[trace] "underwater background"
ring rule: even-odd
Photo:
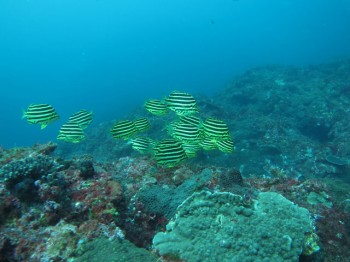
[[[27,0],[23,1],[0,1],[0,54],[1,116],[0,144],[7,147],[26,145],[55,139],[59,127],[70,114],[83,108],[94,111],[95,117],[94,124],[122,117],[149,98],[162,97],[174,90],[183,90],[191,93],[211,95],[224,87],[236,75],[256,66],[276,64],[301,66],[319,63],[348,56],[350,49],[350,3],[346,0],[332,1],[328,0],[308,1],[297,0],[239,1],[224,0],[218,1],[113,1],[108,0],[62,1]],[[21,120],[22,112],[30,103],[48,103],[53,105],[62,118],[43,132]]]
[[[8,1],[0,1],[0,122],[0,261],[118,261],[211,262],[252,261],[349,262],[350,249],[350,0],[274,0],[166,1],[44,0]]]

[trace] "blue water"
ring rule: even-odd
[[[149,98],[161,98],[174,89],[186,91],[195,94],[202,93],[210,95],[223,88],[235,76],[253,67],[274,64],[302,66],[320,63],[350,56],[350,0],[211,0],[179,0],[175,1],[157,0],[26,0],[1,0],[0,5],[0,123],[0,145],[7,147],[29,145],[34,143],[55,140],[59,128],[73,112],[84,108],[95,112],[95,123],[121,118]],[[62,118],[44,130],[21,119],[22,111],[31,103],[51,103],[57,110]]]

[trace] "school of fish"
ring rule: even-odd
[[[169,168],[176,166],[189,158],[195,157],[200,150],[213,150],[217,149],[225,153],[233,153],[234,149],[234,143],[227,124],[222,120],[210,117],[203,120],[198,116],[199,112],[195,98],[186,92],[175,91],[162,100],[155,99],[151,99],[145,102],[144,107],[151,114],[155,116],[163,116],[171,112],[175,113],[174,120],[167,124],[164,128],[168,136],[159,141],[154,140],[147,136],[141,136],[140,133],[147,132],[151,127],[151,123],[149,119],[145,118],[140,118],[132,120],[122,120],[115,122],[110,131],[113,138],[127,140],[133,149],[142,154],[150,154],[160,166]],[[57,139],[67,142],[78,143],[84,140],[86,136],[84,131],[90,124],[93,120],[93,113],[83,109],[71,115],[66,123],[61,126]],[[49,124],[59,119],[59,116],[54,108],[48,104],[31,104],[23,114],[29,124],[40,124],[42,130]]]

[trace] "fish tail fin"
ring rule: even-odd
[[[23,108],[22,111],[22,119],[26,118],[26,112]]]

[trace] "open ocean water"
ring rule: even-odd
[[[163,97],[173,90],[182,90],[190,93],[211,95],[222,89],[234,76],[254,67],[274,64],[302,66],[321,63],[349,56],[350,49],[350,4],[348,0],[314,0],[310,1],[294,0],[277,0],[257,1],[251,0],[195,1],[135,1],[88,0],[84,1],[5,0],[0,2],[0,56],[1,116],[0,144],[6,147],[26,145],[56,139],[58,129],[72,113],[84,108],[95,113],[95,124],[122,117],[149,98]],[[48,103],[53,105],[62,118],[43,132],[21,120],[22,112],[30,103]]]

